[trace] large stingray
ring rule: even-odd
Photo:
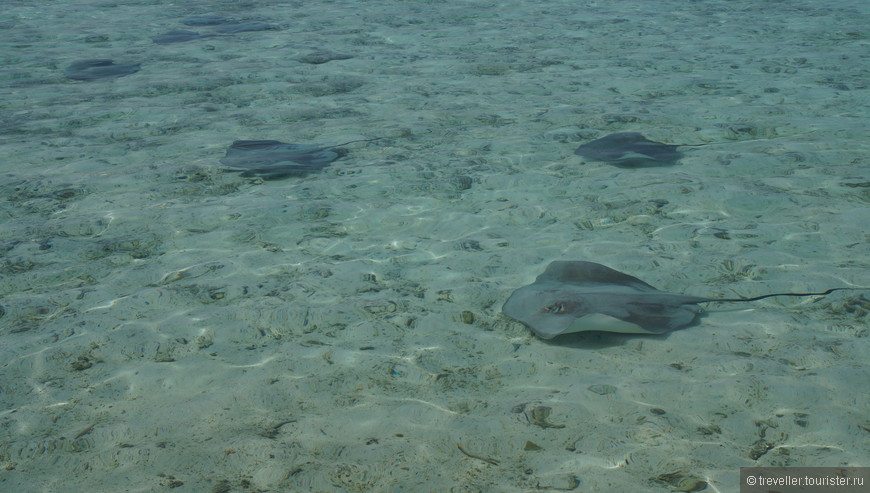
[[[636,278],[596,263],[583,261],[553,261],[533,284],[517,289],[503,306],[502,313],[525,324],[540,338],[549,339],[562,334],[590,331],[647,334],[659,334],[690,326],[704,310],[697,304],[709,302],[748,302],[775,296],[801,296],[824,295],[839,290],[864,289],[860,288],[833,288],[821,293],[777,293],[748,298],[719,299],[675,294],[661,291]]]
[[[285,143],[273,140],[245,140],[235,141],[228,149],[224,158],[220,160],[222,164],[242,172],[242,176],[258,176],[268,179],[279,178],[289,176],[302,176],[321,170],[340,157],[346,154],[345,150],[335,148],[352,143],[373,141],[379,139],[368,139],[351,141],[333,146],[304,145]]]
[[[649,167],[674,165],[683,155],[676,149],[682,145],[671,145],[649,140],[641,134],[636,132],[623,132],[621,133],[614,133],[582,145],[575,150],[575,154],[593,161],[599,161],[622,167]]]

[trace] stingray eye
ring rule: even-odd
[[[552,314],[559,314],[564,312],[564,305],[560,302],[551,305],[545,308],[545,312]]]

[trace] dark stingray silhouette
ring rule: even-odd
[[[747,298],[716,299],[663,292],[636,278],[596,263],[583,261],[553,261],[532,284],[517,289],[505,303],[502,310],[504,314],[521,322],[544,340],[563,334],[592,331],[645,334],[661,334],[690,326],[704,310],[697,304],[711,302],[749,302],[776,296],[808,296],[825,295],[838,290],[862,290],[866,288],[840,287],[817,293],[776,293]]]
[[[110,59],[88,59],[74,62],[69,66],[65,72],[65,77],[70,79],[87,81],[110,78],[118,78],[138,72],[141,64],[117,65]]]
[[[630,168],[641,167],[667,166],[675,164],[684,155],[678,151],[678,147],[696,147],[708,144],[690,145],[671,145],[649,140],[641,134],[636,132],[624,132],[620,133],[614,133],[582,145],[575,150],[575,154],[590,160],[603,162],[617,166]]]
[[[365,139],[352,141],[332,146],[305,145],[285,143],[273,140],[245,140],[235,141],[228,149],[224,158],[220,160],[222,164],[242,172],[242,176],[257,176],[267,179],[273,179],[291,176],[304,176],[314,172],[318,172],[340,157],[347,154],[346,150],[336,148],[353,143],[374,141],[380,139]]]
[[[187,17],[180,21],[184,25],[210,28],[212,32],[204,33],[187,30],[173,30],[151,37],[155,44],[172,44],[207,38],[228,36],[239,33],[281,29],[277,25],[256,21],[234,21],[223,16],[207,14]]]

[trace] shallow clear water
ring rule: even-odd
[[[500,311],[510,292],[531,282],[553,259],[600,262],[670,292],[726,297],[868,285],[868,9],[866,2],[545,1],[516,4],[468,1],[202,2],[13,2],[0,15],[2,114],[0,125],[0,487],[5,491],[507,491],[668,491],[705,480],[709,491],[736,491],[741,465],[867,465],[868,340],[866,292],[844,291],[822,298],[772,298],[750,305],[712,306],[697,326],[665,336],[581,335],[542,341]],[[234,140],[269,140],[323,146],[374,138],[342,147],[344,154],[321,172],[275,180],[242,176],[219,163]],[[694,145],[675,166],[624,169],[574,156],[577,146],[610,133],[631,131],[665,143]],[[88,80],[66,78],[69,65],[88,58],[140,65],[138,73]],[[214,26],[184,25],[183,19],[201,14],[269,24],[269,29],[226,34]],[[160,45],[152,37],[183,28],[206,36]]]

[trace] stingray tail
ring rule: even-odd
[[[801,293],[776,293],[747,298],[714,299],[708,300],[711,302],[750,302],[772,297],[785,296],[795,296],[799,297],[814,296],[822,296],[827,295],[835,291],[844,290],[865,290],[869,288],[851,287],[841,287],[837,288],[832,288],[823,292]]]

